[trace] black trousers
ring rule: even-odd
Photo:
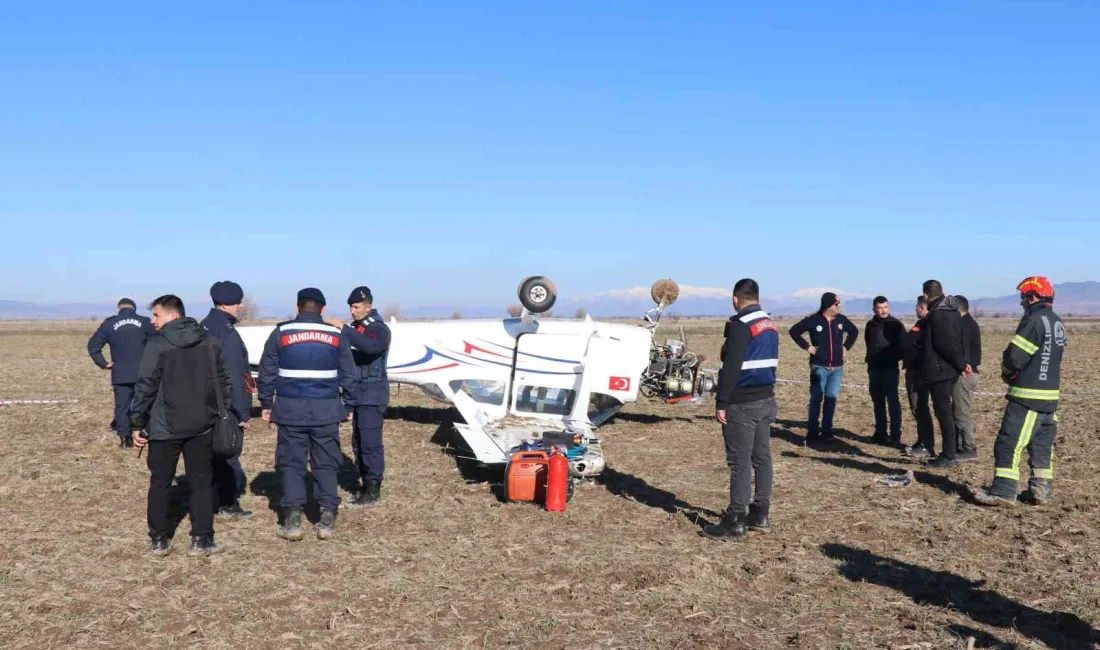
[[[770,429],[777,416],[777,403],[774,397],[750,403],[729,405],[726,410],[727,424],[722,428],[726,450],[727,464],[730,470],[730,512],[747,512],[750,501],[762,506],[770,504],[773,485],[773,469],[770,444]],[[753,492],[753,474],[755,474],[755,496]]]
[[[148,495],[147,517],[150,537],[169,534],[169,495],[180,455],[183,455],[190,493],[189,504],[191,523],[191,532],[193,536],[213,534],[212,457],[211,434],[206,434],[182,440],[149,441],[147,463],[150,473],[150,484]]]
[[[940,427],[942,446],[942,456],[948,459],[955,459],[957,438],[954,415],[954,392],[958,378],[938,382],[926,385],[930,394],[934,412]]]
[[[130,421],[130,416],[131,404],[135,390],[135,384],[116,384],[112,386],[114,397],[114,416],[113,425],[118,436],[123,440],[131,438]]]
[[[918,444],[931,453],[935,453],[935,442],[931,411],[929,405],[929,391],[919,377],[919,372],[909,369],[906,373],[906,388],[910,410],[917,423]]]
[[[995,474],[991,493],[1009,499],[1015,499],[1020,478],[1020,465],[1024,449],[1028,452],[1032,478],[1048,480],[1053,480],[1053,451],[1057,430],[1057,416],[1053,413],[1039,413],[1011,400],[1006,407],[1001,426],[994,445],[995,463]]]
[[[900,442],[902,435],[902,410],[898,392],[900,375],[897,367],[884,367],[868,366],[870,396],[873,404],[875,421],[875,436],[881,438],[886,437],[888,429],[890,437],[896,442]],[[887,421],[887,415],[889,415],[889,428]]]
[[[214,457],[213,462],[213,470],[215,501],[215,510],[221,507],[230,507],[238,503],[240,496],[244,494],[247,486],[247,478],[240,463],[239,455],[228,459]]]

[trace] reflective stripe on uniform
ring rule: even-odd
[[[1035,478],[1049,480],[1053,480],[1054,477],[1053,468],[1047,469],[1038,469],[1032,468],[1032,476]]]
[[[1012,339],[1011,343],[1029,355],[1034,355],[1039,349],[1039,347],[1021,335],[1017,335]]]
[[[778,368],[778,359],[763,359],[761,360],[744,361],[742,365],[742,370],[746,370],[766,368]]]
[[[1019,471],[1008,468],[995,468],[994,476],[997,478],[1001,478],[1019,481],[1020,476]]]
[[[1026,415],[1014,450],[1011,471],[1015,476],[1016,480],[1019,480],[1019,466],[1023,451],[1027,448],[1031,440],[1037,420],[1038,414],[1036,411],[1028,410]],[[1004,468],[997,468],[997,473]]]
[[[769,316],[767,312],[763,310],[758,310],[760,311],[751,312],[740,317],[741,322],[748,324],[755,321]]]
[[[1043,401],[1057,401],[1059,398],[1059,390],[1037,389],[1033,389],[1010,386],[1007,391],[1007,396],[1017,397],[1023,399],[1027,399]]]
[[[296,370],[279,368],[279,376],[282,377],[300,379],[329,379],[338,377],[338,370]]]
[[[340,329],[326,324],[303,322],[292,322],[279,326],[280,331],[289,330],[313,330],[329,332],[338,334],[342,331]]]

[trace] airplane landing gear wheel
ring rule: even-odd
[[[556,288],[552,282],[544,276],[532,276],[525,279],[518,288],[518,297],[521,303],[529,312],[539,314],[550,310],[556,301]]]

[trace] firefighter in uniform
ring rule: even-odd
[[[317,526],[317,538],[327,539],[334,533],[337,510],[339,503],[337,472],[342,460],[339,442],[339,423],[348,418],[348,406],[355,406],[354,397],[358,392],[358,381],[349,343],[339,329],[325,323],[322,318],[325,301],[322,292],[314,288],[306,288],[298,292],[298,313],[296,319],[277,325],[266,343],[260,364],[259,391],[263,421],[279,425],[275,464],[281,473],[283,491],[281,502],[283,522],[277,532],[278,537],[292,541],[303,539],[301,513],[306,501],[305,476],[307,455],[310,461],[315,495],[321,509],[321,516]]]
[[[1028,495],[1034,503],[1043,504],[1052,498],[1053,456],[1060,388],[1060,367],[1067,341],[1065,326],[1053,309],[1054,287],[1046,277],[1032,275],[1017,286],[1025,312],[1002,358],[1002,378],[1008,385],[1006,398],[1008,402],[994,447],[995,459],[994,480],[989,490],[977,493],[974,498],[981,505],[1003,506],[1016,504],[1022,452],[1027,448],[1031,472]]]
[[[773,321],[759,304],[759,286],[753,279],[744,279],[736,283],[733,294],[733,305],[736,313],[727,324],[717,396],[717,419],[722,424],[727,464],[730,470],[730,501],[720,523],[704,526],[703,535],[720,540],[734,540],[743,538],[749,529],[765,532],[770,529],[769,513],[773,484],[773,468],[770,446],[770,429],[777,416],[777,405],[774,393],[779,356],[779,336]],[[755,494],[752,478],[755,471]]]
[[[136,305],[130,298],[123,298],[118,303],[118,314],[105,319],[90,338],[87,344],[87,351],[94,363],[103,370],[111,370],[111,379],[114,396],[114,418],[111,425],[120,439],[120,447],[126,448],[134,446],[129,426],[131,405],[146,340],[156,333],[148,317],[136,314]],[[105,345],[110,348],[112,360],[108,363],[101,352]]]
[[[337,318],[331,318],[326,322],[341,329],[342,336],[349,341],[357,369],[359,392],[355,397],[355,408],[353,422],[353,447],[362,488],[348,504],[349,508],[373,507],[380,502],[380,492],[384,471],[383,422],[389,399],[387,363],[391,337],[389,329],[373,305],[373,295],[367,286],[358,286],[347,297],[352,320],[349,324]]]

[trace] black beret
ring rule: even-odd
[[[243,301],[244,293],[240,285],[231,281],[220,281],[213,284],[210,289],[210,296],[215,304],[224,305],[234,305],[239,304]]]
[[[365,286],[359,286],[352,290],[351,294],[349,296],[347,301],[349,305],[361,302],[369,302],[373,303],[373,297],[370,289]]]
[[[310,287],[311,288],[304,288],[298,292],[297,297],[299,301],[310,300],[314,301],[323,306],[326,305],[324,294],[319,289]]]

